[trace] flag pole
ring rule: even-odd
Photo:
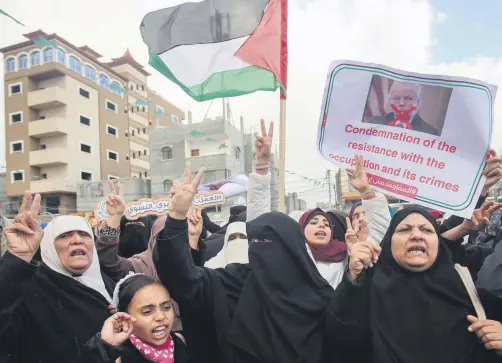
[[[279,150],[279,183],[278,197],[279,211],[283,213],[285,212],[285,163],[286,141],[286,98],[282,96],[281,92],[280,105],[280,119]]]
[[[279,146],[279,183],[278,197],[279,211],[283,213],[285,212],[285,191],[286,157],[286,100],[287,80],[288,62],[288,47],[287,40],[288,18],[288,0],[281,0],[281,50],[280,48],[281,56],[281,81],[283,87],[280,92],[280,123]]]

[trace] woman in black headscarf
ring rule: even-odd
[[[144,252],[148,247],[148,242],[150,237],[151,229],[153,222],[151,217],[141,217],[136,220],[128,220],[125,216],[121,218],[120,229],[120,241],[118,251],[119,256],[126,258],[129,258],[137,254]]]
[[[277,213],[264,214],[247,224],[247,232],[251,243],[249,249],[249,264],[229,264],[223,269],[211,269],[194,266],[187,240],[187,225],[186,216],[202,173],[198,173],[194,181],[190,182],[190,170],[188,165],[184,185],[174,186],[175,193],[165,227],[158,237],[154,252],[154,260],[159,277],[179,305],[188,346],[196,362],[240,363],[267,362],[287,363],[292,362],[317,363],[322,360],[324,315],[332,289],[320,275],[306,251],[303,236],[299,225],[287,216]]]
[[[400,210],[393,218],[383,241],[379,258],[380,248],[368,242],[359,242],[352,249],[348,272],[336,290],[328,324],[334,340],[357,351],[364,347],[375,363],[446,363],[450,362],[485,363],[500,360],[492,347],[502,348],[502,324],[492,320],[479,321],[473,326],[481,339],[467,329],[477,320],[473,303],[452,261],[450,252],[439,235],[439,229],[433,217],[419,206]],[[502,302],[479,291],[488,317],[497,319],[500,315]]]

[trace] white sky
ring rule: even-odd
[[[327,169],[336,169],[334,165],[322,159],[317,151],[315,143],[322,96],[327,69],[333,60],[342,59],[379,63],[409,71],[471,77],[497,85],[502,82],[502,59],[493,59],[475,55],[470,59],[447,64],[433,64],[431,46],[442,46],[433,38],[431,29],[434,22],[448,22],[448,13],[437,11],[425,0],[290,0],[289,25],[289,64],[286,154],[288,170],[315,179],[324,177]],[[27,26],[23,27],[0,15],[0,48],[23,40],[22,34],[40,29],[48,33],[54,32],[78,46],[86,44],[103,54],[105,59],[121,56],[127,47],[141,64],[147,64],[147,49],[140,36],[139,25],[144,15],[149,11],[182,3],[175,0],[88,0],[84,2],[51,0],[0,0],[0,8],[17,18]],[[261,117],[279,122],[279,94],[261,92],[251,95],[231,99],[231,107],[236,119],[242,114],[248,127],[258,124]],[[197,103],[153,69],[148,69],[152,74],[149,85],[184,110],[192,110],[195,120],[203,118],[211,102]],[[317,188],[312,184],[302,182],[299,177],[288,175],[286,181],[287,192],[298,191],[311,207],[318,201],[326,201],[328,197],[327,188]],[[499,150],[502,129],[500,125],[502,100],[496,106],[494,145]],[[0,88],[0,130],[3,130],[4,116],[3,87]],[[208,116],[215,116],[221,112],[221,101],[215,99]],[[4,165],[5,145],[2,132],[0,140],[0,165]],[[0,73],[3,78],[3,62],[1,62]]]

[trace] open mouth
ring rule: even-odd
[[[159,326],[152,330],[152,332],[155,338],[157,339],[161,339],[167,336],[168,328],[166,325],[161,325],[163,326]]]
[[[315,236],[324,237],[327,235],[326,232],[322,231],[318,231],[320,232],[316,232],[315,235]]]
[[[408,248],[407,252],[418,255],[421,254],[425,254],[426,250],[425,247],[421,246],[413,246]]]
[[[81,249],[77,249],[73,251],[72,250],[71,257],[83,257],[87,255],[88,254],[84,251],[86,250]]]

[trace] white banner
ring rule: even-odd
[[[323,157],[342,168],[350,168],[354,163],[354,154],[363,155],[370,182],[375,189],[424,206],[464,217],[470,217],[479,197],[485,179],[482,174],[491,141],[493,122],[493,106],[497,87],[471,79],[455,77],[428,75],[401,71],[385,66],[347,61],[339,61],[332,64],[327,77],[318,130],[317,146]]]

